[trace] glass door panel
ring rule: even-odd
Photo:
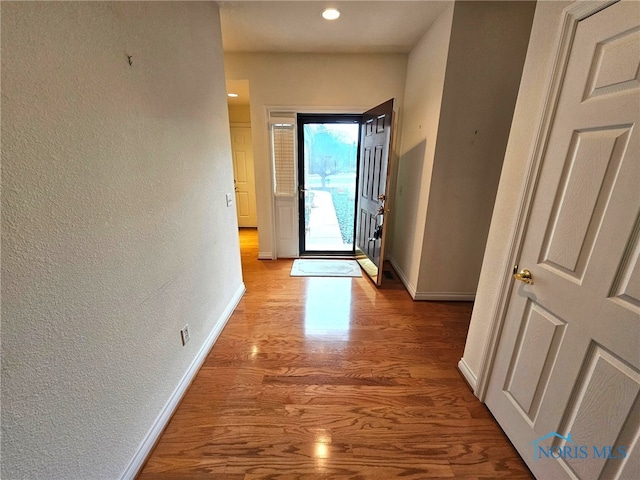
[[[300,254],[311,253],[334,254],[350,254],[354,253],[355,211],[358,160],[359,124],[359,116],[300,115],[298,119],[299,139],[300,237]]]

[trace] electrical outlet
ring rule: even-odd
[[[184,326],[184,328],[180,331],[181,335],[182,345],[186,345],[190,339],[189,328],[188,324]]]

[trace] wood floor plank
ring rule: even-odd
[[[244,279],[247,290],[137,478],[141,480],[219,479],[224,480],[289,479],[486,479],[493,478],[528,479],[532,476],[485,406],[472,394],[456,367],[463,351],[472,305],[466,302],[413,302],[396,277],[387,288],[377,289],[365,278],[290,278],[291,260],[259,261],[256,230],[240,230]]]

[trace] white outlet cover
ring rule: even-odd
[[[185,326],[181,331],[181,337],[183,346],[190,341],[188,340],[190,340],[189,327],[190,326],[186,325]]]
[[[227,207],[231,206],[233,203],[233,194],[229,193],[227,193],[226,196],[226,203]]]

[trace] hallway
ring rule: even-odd
[[[241,229],[243,273],[247,291],[181,403],[138,478],[142,480],[207,479],[243,480],[269,478],[345,478],[360,479],[493,478],[529,479],[530,473],[485,407],[474,396],[455,367],[462,354],[471,311],[471,303],[413,302],[400,283],[392,281],[386,289],[376,290],[367,278],[290,278],[291,260],[258,261],[257,232],[252,229]]]

